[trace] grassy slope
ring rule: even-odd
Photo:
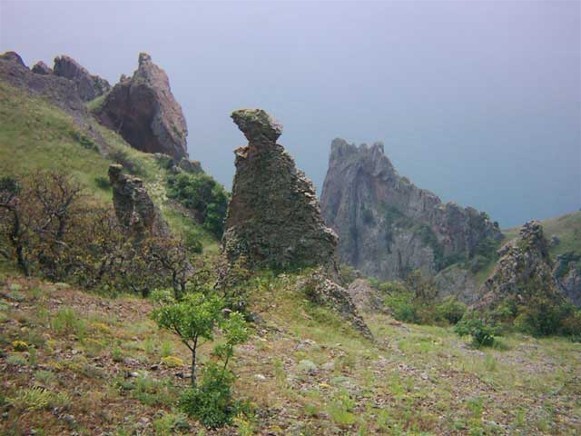
[[[368,315],[367,320],[378,340],[374,344],[360,338],[330,313],[296,297],[296,278],[292,276],[258,280],[250,304],[261,319],[249,342],[237,348],[234,368],[239,376],[236,386],[236,396],[251,401],[256,411],[254,419],[237,419],[236,428],[221,429],[219,435],[252,430],[261,434],[461,434],[573,434],[579,430],[581,355],[580,346],[557,338],[539,340],[521,336],[502,338],[501,348],[475,351],[445,328],[401,324],[383,315]],[[188,350],[169,333],[159,332],[147,316],[151,308],[148,301],[129,297],[111,300],[58,285],[7,277],[2,279],[0,303],[0,370],[2,374],[1,407],[7,413],[0,421],[1,434],[21,434],[34,428],[41,434],[61,434],[75,430],[80,434],[168,434],[174,424],[189,425],[188,433],[197,433],[199,424],[180,415],[175,405],[180,390],[186,386]],[[176,356],[184,361],[173,367],[163,363],[163,356]],[[24,341],[29,348],[17,352],[16,340]],[[310,371],[302,360],[308,360],[317,365]],[[202,349],[203,360],[208,357],[209,344]]]
[[[23,92],[0,81],[0,175],[25,176],[44,169],[69,171],[86,189],[86,190],[98,204],[111,204],[111,190],[99,188],[97,182],[98,178],[107,179],[108,166],[112,161],[95,150],[83,146],[79,139],[84,135],[74,124],[70,116],[39,98],[33,98]],[[92,128],[98,130],[107,143],[109,153],[122,152],[135,163],[149,193],[174,231],[179,232],[197,232],[208,250],[215,251],[218,244],[213,237],[172,208],[165,195],[164,181],[165,173],[158,166],[153,156],[131,148],[120,136],[92,121]]]
[[[573,252],[581,254],[581,211],[577,211],[554,218],[541,221],[544,231],[545,236],[550,239],[554,234],[558,237],[560,241],[557,245],[551,246],[550,253],[555,256],[568,252]],[[515,238],[519,235],[520,226],[502,231],[506,236],[507,241]]]

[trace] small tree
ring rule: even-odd
[[[191,386],[196,387],[196,365],[197,351],[203,340],[212,340],[215,328],[220,320],[224,304],[222,299],[215,295],[206,295],[201,292],[188,293],[179,301],[166,292],[158,292],[155,296],[160,306],[153,310],[152,317],[160,327],[176,333],[191,352]]]

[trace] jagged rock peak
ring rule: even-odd
[[[131,78],[123,77],[121,81],[115,85],[101,106],[94,111],[100,122],[108,127],[119,132],[127,142],[135,148],[148,153],[163,153],[177,159],[188,157],[186,138],[187,134],[187,126],[181,107],[172,94],[168,78],[164,70],[154,64],[149,55],[145,53],[139,53],[139,66]]]
[[[271,117],[268,113],[261,109],[240,109],[232,113],[231,117],[235,123],[243,133],[249,142],[252,144],[275,143],[282,133],[283,126]]]
[[[494,307],[500,302],[507,298],[516,299],[520,302],[526,303],[529,298],[538,295],[560,302],[564,298],[552,271],[553,266],[548,251],[548,242],[544,235],[542,225],[536,221],[532,221],[523,225],[517,238],[505,244],[498,252],[500,257],[493,272],[481,288],[480,293],[484,297],[474,306],[478,308],[489,308]]]
[[[406,178],[400,176],[385,153],[383,143],[377,142],[370,146],[364,144],[357,146],[337,137],[332,143],[328,170],[324,183],[321,198],[321,205],[325,222],[339,234],[339,259],[370,276],[391,280],[404,278],[411,270],[418,269],[428,275],[433,275],[459,258],[468,259],[475,255],[479,244],[489,238],[498,241],[502,236],[497,225],[492,224],[486,215],[471,208],[462,208],[452,203],[445,204],[432,192],[416,187]]]
[[[24,62],[19,54],[13,51],[9,51],[0,55],[0,59],[16,63],[22,66],[23,67],[27,68]]]
[[[55,57],[54,64],[53,73],[57,76],[63,77],[73,81],[77,84],[80,96],[83,101],[89,101],[110,91],[111,87],[108,81],[98,76],[91,74],[74,59],[65,55]]]
[[[337,238],[333,231],[324,225],[313,185],[296,167],[293,159],[276,140],[281,133],[281,128],[265,111],[258,109],[245,109],[233,112],[232,118],[249,140],[248,146],[236,149],[236,169],[223,240],[225,252],[232,261],[244,255],[251,265],[259,267],[273,267],[279,269],[290,269],[307,266],[334,266],[334,261]]]

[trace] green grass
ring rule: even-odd
[[[545,236],[549,241],[554,234],[560,239],[559,244],[550,247],[550,253],[554,256],[569,252],[573,252],[581,254],[581,211],[577,211],[561,216],[541,221],[544,231]],[[506,236],[506,241],[514,239],[519,235],[520,226],[502,231]]]

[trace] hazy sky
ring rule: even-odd
[[[0,1],[0,51],[16,50],[30,67],[40,59],[51,65],[55,55],[69,54],[89,70],[115,83],[122,73],[131,74],[136,68],[139,51],[145,51],[168,73],[174,95],[183,107],[189,129],[188,146],[191,158],[200,160],[208,172],[229,188],[234,171],[232,150],[246,141],[228,117],[232,110],[242,107],[261,107],[273,114],[285,127],[280,143],[284,145],[315,184],[319,194],[326,171],[331,140],[338,136],[355,143],[381,141],[400,174],[445,199],[486,211],[503,226],[513,226],[532,218],[546,218],[581,208],[581,2],[552,0],[484,1],[380,1],[370,2],[302,1],[235,2],[153,1]]]

